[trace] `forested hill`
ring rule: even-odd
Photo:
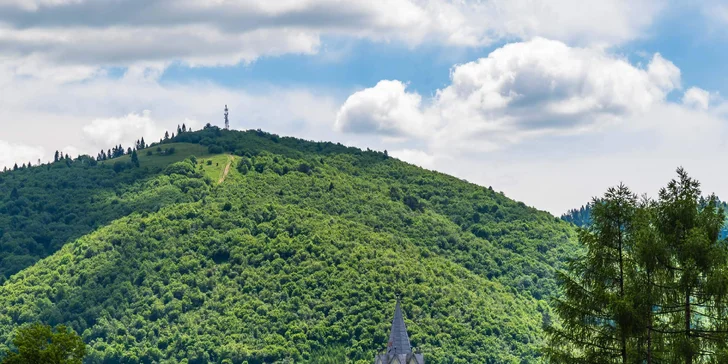
[[[542,324],[550,322],[549,296],[558,291],[553,272],[576,248],[572,225],[487,188],[401,162],[382,153],[273,135],[259,131],[237,132],[208,127],[200,131],[183,133],[138,152],[135,164],[129,155],[101,161],[86,156],[0,174],[0,349],[4,349],[18,325],[38,321],[49,324],[65,323],[82,335],[90,350],[87,363],[204,363],[343,362],[344,357],[367,364],[385,346],[396,293],[401,295],[412,343],[423,351],[428,363],[525,363],[538,361],[543,340]]]

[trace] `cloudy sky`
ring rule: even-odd
[[[383,150],[403,160],[502,191],[510,197],[558,215],[623,180],[638,193],[653,193],[673,176],[679,165],[701,181],[705,191],[728,197],[728,145],[728,81],[728,5],[719,1],[614,0],[610,1],[553,0],[0,0],[0,167],[28,161],[48,160],[55,150],[91,154],[119,143],[127,145],[142,136],[151,141],[182,123],[198,128],[206,123],[221,124],[224,104],[230,106],[233,129],[261,129],[280,134]]]

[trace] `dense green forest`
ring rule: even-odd
[[[78,157],[0,174],[0,353],[12,346],[12,338],[18,328],[37,321],[53,326],[63,324],[79,333],[88,346],[87,363],[217,362],[222,363],[324,362],[343,357],[367,363],[385,346],[396,294],[401,295],[413,344],[425,353],[428,363],[537,363],[545,337],[543,327],[551,324],[551,296],[558,291],[555,273],[577,250],[574,226],[487,188],[404,163],[384,153],[273,135],[260,131],[231,131],[209,126],[200,131],[182,133],[144,149],[112,159]]]

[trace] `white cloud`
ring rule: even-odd
[[[434,166],[436,161],[434,156],[426,152],[421,150],[411,149],[403,149],[399,150],[394,150],[389,154],[394,157],[412,164],[419,166],[423,168],[432,169]]]
[[[450,85],[438,91],[431,103],[423,106],[419,95],[407,92],[400,81],[382,81],[374,87],[353,94],[341,108],[336,124],[339,130],[356,133],[376,133],[388,136],[395,135],[430,136],[430,142],[437,148],[491,150],[535,136],[547,134],[571,134],[594,130],[623,121],[628,116],[645,112],[664,101],[668,93],[680,86],[680,71],[674,64],[655,53],[645,70],[599,49],[570,47],[561,42],[536,38],[530,41],[509,44],[494,51],[486,58],[453,67]]]
[[[94,145],[104,149],[110,146],[122,144],[123,145],[131,145],[142,137],[146,138],[146,141],[151,142],[163,134],[163,130],[157,126],[151,118],[151,112],[145,109],[141,114],[131,113],[125,116],[116,118],[114,117],[93,120],[90,124],[83,126],[82,130],[86,138]]]
[[[703,12],[707,19],[712,20],[723,26],[728,25],[728,4],[726,4],[722,1],[718,0],[706,0],[701,3]]]
[[[351,95],[342,106],[337,115],[335,122],[336,129],[346,132],[359,133],[371,133],[397,137],[422,135],[427,129],[425,119],[420,110],[421,106],[421,96],[416,93],[410,93],[406,91],[406,85],[399,81],[381,80],[376,86],[359,91]]]
[[[681,88],[681,70],[659,54],[653,54],[645,66],[635,65],[598,47],[569,47],[565,43],[537,38],[530,41],[509,44],[476,61],[454,66],[451,72],[451,82],[430,100],[418,100],[420,119],[390,118],[389,129],[409,130],[408,126],[427,121],[428,131],[405,142],[388,140],[390,134],[373,127],[367,132],[379,132],[382,148],[393,148],[392,155],[408,162],[454,175],[482,185],[504,191],[508,196],[557,214],[585,203],[609,187],[624,181],[637,192],[653,194],[673,176],[676,167],[683,166],[703,183],[705,192],[728,197],[728,173],[722,173],[720,168],[728,134],[728,103],[720,103],[716,95],[693,86],[684,93],[682,102],[669,101],[668,94]],[[383,106],[396,104],[379,103],[372,107],[380,115],[391,109]],[[404,88],[398,88],[394,98],[406,96]],[[358,112],[360,119],[368,120],[363,106]],[[408,115],[418,115],[413,109]]]
[[[687,106],[700,109],[705,110],[710,106],[710,102],[711,96],[709,92],[700,88],[696,87],[690,87],[684,94],[682,100],[683,104]]]
[[[6,167],[11,168],[16,163],[19,165],[30,162],[31,164],[36,165],[38,160],[39,159],[44,157],[45,153],[44,149],[41,147],[15,143],[11,143],[6,141],[0,140],[0,170]]]
[[[153,74],[131,70],[121,78],[99,75],[83,82],[58,83],[32,78],[13,77],[11,72],[0,67],[0,123],[3,127],[3,140],[43,148],[29,154],[35,164],[39,156],[45,161],[49,160],[55,150],[64,150],[94,155],[102,148],[106,149],[120,143],[126,148],[143,136],[147,142],[159,140],[165,130],[172,132],[183,123],[197,130],[209,122],[215,125],[222,125],[223,106],[229,104],[231,127],[237,129],[253,129],[262,128],[267,131],[284,134],[294,134],[312,139],[335,140],[330,124],[335,117],[338,102],[330,91],[295,88],[264,87],[260,85],[248,85],[248,89],[228,88],[205,82],[181,84],[159,82]],[[18,155],[3,152],[3,161],[27,163],[26,153]]]
[[[155,0],[100,1],[92,0],[1,0],[0,5],[0,52],[7,57],[57,67],[92,67],[81,74],[87,74],[102,66],[129,66],[139,63],[180,61],[192,65],[226,65],[252,61],[261,56],[291,53],[311,54],[320,51],[322,36],[363,38],[386,42],[394,41],[414,46],[429,42],[457,46],[480,46],[504,39],[529,39],[537,35],[579,44],[617,44],[640,37],[661,10],[663,0],[617,0],[586,4],[577,0],[544,1],[522,0],[453,1],[449,0],[318,0],[296,1],[243,0],[239,1]]]

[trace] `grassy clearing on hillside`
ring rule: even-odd
[[[206,147],[198,144],[184,143],[170,143],[143,149],[137,152],[141,167],[164,167],[172,163],[180,161],[192,155],[198,158],[211,156]],[[112,164],[118,161],[125,162],[129,162],[131,158],[128,154],[124,156],[105,161]],[[174,153],[170,154],[164,154],[164,151],[174,147]],[[152,152],[152,155],[148,155],[148,152]]]
[[[203,175],[209,178],[216,183],[221,183],[223,178],[224,172],[227,165],[231,163],[230,171],[235,168],[236,164],[234,157],[228,154],[218,154],[220,155],[215,155],[205,158],[197,158],[198,169],[203,173]]]

